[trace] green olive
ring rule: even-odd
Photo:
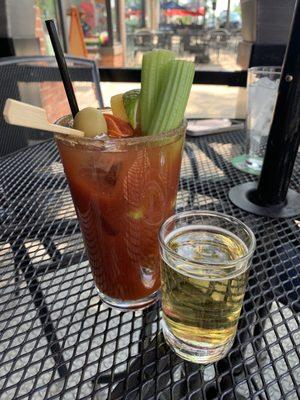
[[[86,137],[94,137],[103,133],[107,133],[107,125],[104,116],[100,110],[92,107],[88,107],[79,111],[76,115],[74,119],[73,128],[83,131]]]

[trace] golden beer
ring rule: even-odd
[[[199,224],[183,226],[173,230],[165,237],[165,246],[169,251],[162,251],[162,265],[161,270],[162,290],[163,330],[167,341],[179,355],[191,361],[200,362],[211,362],[224,356],[232,345],[235,336],[248,277],[249,258],[247,258],[248,248],[242,239],[225,228]],[[199,351],[202,355],[199,360]]]

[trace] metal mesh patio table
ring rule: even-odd
[[[156,304],[147,310],[131,313],[119,313],[105,306],[97,296],[68,187],[54,142],[49,140],[0,159],[0,391],[0,399],[124,399],[128,400],[231,399],[300,399],[300,218],[282,219],[277,220],[249,214],[233,206],[227,197],[230,187],[256,178],[237,170],[232,166],[230,160],[243,151],[244,131],[207,136],[186,141],[176,210],[207,209],[226,213],[241,219],[253,229],[257,239],[257,245],[235,342],[227,357],[217,363],[205,366],[187,363],[175,356],[165,343],[160,330],[160,305]],[[298,156],[291,185],[297,191],[300,187],[300,159]]]

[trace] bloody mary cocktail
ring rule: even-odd
[[[155,301],[160,284],[158,234],[159,228],[163,221],[174,213],[186,124],[184,121],[180,127],[162,135],[133,137],[124,139],[103,138],[105,139],[75,138],[68,139],[60,134],[55,136],[76,210],[96,286],[103,301],[110,305],[124,310],[142,308]],[[69,117],[64,117],[59,123],[66,124]]]
[[[156,301],[160,283],[160,265],[158,239],[158,233],[161,223],[174,212],[186,125],[184,115],[194,77],[194,64],[184,60],[177,60],[173,52],[163,49],[143,53],[140,89],[132,89],[123,93],[116,94],[110,98],[111,111],[89,107],[73,112],[74,120],[69,116],[64,117],[57,123],[77,129],[75,138],[75,132],[56,133],[56,140],[76,210],[96,286],[100,296],[104,302],[123,311],[143,308]]]

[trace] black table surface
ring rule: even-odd
[[[175,356],[165,343],[160,330],[160,306],[156,304],[147,310],[133,313],[119,313],[102,304],[95,290],[76,217],[55,144],[51,140],[0,159],[0,399],[148,399],[191,399],[300,399],[300,393],[300,300],[300,218],[282,219],[278,220],[251,215],[233,206],[227,198],[230,187],[256,178],[232,168],[231,158],[241,153],[244,140],[244,132],[231,132],[187,140],[182,167],[177,206],[178,211],[189,209],[209,209],[229,214],[241,219],[253,229],[257,239],[257,245],[235,343],[227,356],[220,362],[205,366],[187,363]],[[300,186],[300,161],[298,157],[291,185],[297,191]]]

